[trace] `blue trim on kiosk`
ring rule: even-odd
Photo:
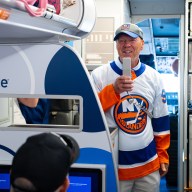
[[[14,156],[15,154],[15,152],[9,148],[3,145],[0,145],[0,149],[5,151]]]
[[[83,97],[83,132],[97,132],[104,131],[105,127],[103,121],[93,90],[83,67],[82,66],[81,62],[75,53],[70,49],[66,47],[63,47],[55,54],[50,62],[46,72],[45,81],[45,90],[46,94],[51,95],[79,95]]]

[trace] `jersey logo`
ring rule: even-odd
[[[138,134],[142,132],[145,128],[147,123],[147,114],[137,106],[133,104],[135,103],[135,102],[139,104],[147,109],[148,109],[149,105],[147,100],[144,97],[136,95],[128,95],[122,98],[121,98],[120,102],[115,106],[114,111],[114,118],[117,124],[121,130],[129,134]],[[133,101],[134,98],[134,103]]]
[[[161,95],[163,104],[164,103],[166,103],[166,93],[164,89],[162,89],[162,94]]]

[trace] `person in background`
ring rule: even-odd
[[[24,118],[27,124],[48,124],[49,122],[49,99],[42,98],[36,99],[38,98],[18,98],[18,101],[19,107]]]
[[[55,133],[41,133],[36,135],[29,137],[26,141],[17,151],[14,157],[12,162],[12,166],[10,176],[11,188],[10,192],[66,192],[69,185],[69,180],[67,176],[70,168],[72,164],[76,161],[79,155],[79,147],[76,141],[71,136],[65,135],[59,135]]]
[[[164,176],[168,172],[169,160],[167,150],[170,144],[170,125],[165,92],[160,74],[154,69],[140,62],[139,55],[144,46],[143,32],[136,24],[128,23],[120,26],[115,33],[114,40],[116,43],[116,48],[119,56],[116,60],[108,64],[99,67],[92,71],[91,76],[96,88],[102,106],[105,113],[107,122],[109,127],[118,127],[119,133],[119,144],[118,167],[118,171],[120,187],[120,192],[159,192],[160,177]],[[122,75],[123,58],[131,57],[131,76]]]
[[[23,104],[22,105],[27,107],[25,108],[31,109],[36,107],[38,103],[39,99],[37,98],[14,98],[13,101],[13,109],[14,113],[13,120],[13,124],[26,124],[26,120],[23,115],[21,110],[19,104]]]
[[[33,108],[37,106],[39,99],[37,98],[19,98],[17,99],[19,103],[21,103],[29,107]]]

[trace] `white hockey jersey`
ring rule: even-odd
[[[166,96],[162,80],[159,73],[152,68],[140,62],[132,71],[132,78],[134,82],[134,90],[128,93],[124,92],[118,95],[114,92],[113,84],[118,76],[122,75],[122,66],[119,60],[117,60],[109,64],[96,68],[91,75],[94,83],[99,95],[101,103],[105,112],[107,122],[109,127],[119,127],[119,180],[127,180],[142,177],[151,173],[159,169],[161,163],[169,163],[169,157],[168,159],[167,149],[170,143],[169,118],[166,101]],[[133,105],[133,98],[135,103],[137,103],[154,115],[152,119],[137,105]]]

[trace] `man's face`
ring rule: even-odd
[[[137,64],[138,62],[139,55],[141,51],[142,50],[144,45],[144,41],[139,37],[135,38],[133,38],[127,35],[123,34],[117,39],[116,44],[116,46],[119,56],[122,62],[122,58],[127,57],[131,57],[132,61],[133,62]]]

